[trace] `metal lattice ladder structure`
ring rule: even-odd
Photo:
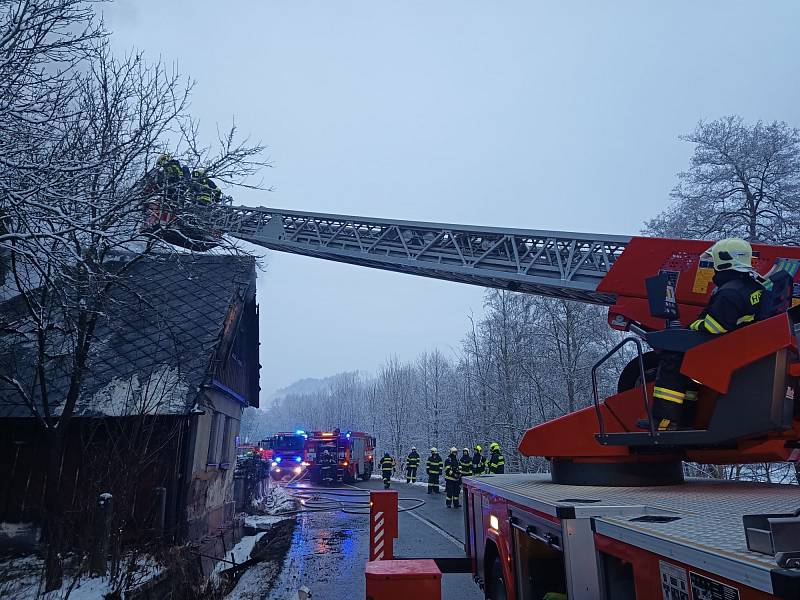
[[[223,229],[231,236],[274,250],[386,270],[470,284],[605,305],[613,304],[615,296],[595,291],[598,285],[631,240],[630,236],[596,235],[564,232],[485,227],[380,219],[240,206],[228,208]]]

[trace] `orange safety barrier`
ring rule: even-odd
[[[393,540],[398,537],[398,491],[371,491],[370,496],[370,561],[389,560],[393,559]]]
[[[441,600],[441,572],[433,559],[416,559],[414,560],[384,560],[367,563],[365,571],[366,583],[366,600],[407,600],[412,597],[416,600]]]

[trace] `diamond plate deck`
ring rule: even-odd
[[[773,557],[747,551],[742,518],[745,514],[794,512],[800,505],[800,486],[712,480],[687,480],[686,484],[675,486],[632,488],[597,486],[569,486],[551,483],[548,475],[525,475],[519,474],[467,478],[468,485],[493,493],[548,515],[556,516],[573,507],[577,518],[593,518],[598,533],[718,574],[768,592],[773,591],[769,572],[777,567]],[[631,521],[642,515],[661,515],[678,516],[678,520],[663,523]],[[577,499],[597,502],[573,502]]]

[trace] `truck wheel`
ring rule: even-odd
[[[369,481],[371,477],[372,473],[372,469],[370,464],[369,466],[367,466],[364,472],[361,476],[362,481]]]
[[[507,600],[506,588],[501,565],[499,557],[495,557],[488,580],[486,587],[486,600]]]
[[[641,385],[641,376],[637,356],[627,364],[620,374],[618,381],[617,393],[621,393],[629,390]],[[656,377],[658,368],[659,358],[657,353],[653,351],[647,351],[642,356],[645,373],[645,378],[648,383],[654,381]]]

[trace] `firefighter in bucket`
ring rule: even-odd
[[[168,243],[198,251],[206,251],[218,245],[222,235],[218,222],[221,215],[215,209],[227,201],[218,187],[202,168],[191,170],[169,154],[162,154],[156,162],[155,168],[145,177],[145,191],[148,196],[145,231],[153,233]]]

